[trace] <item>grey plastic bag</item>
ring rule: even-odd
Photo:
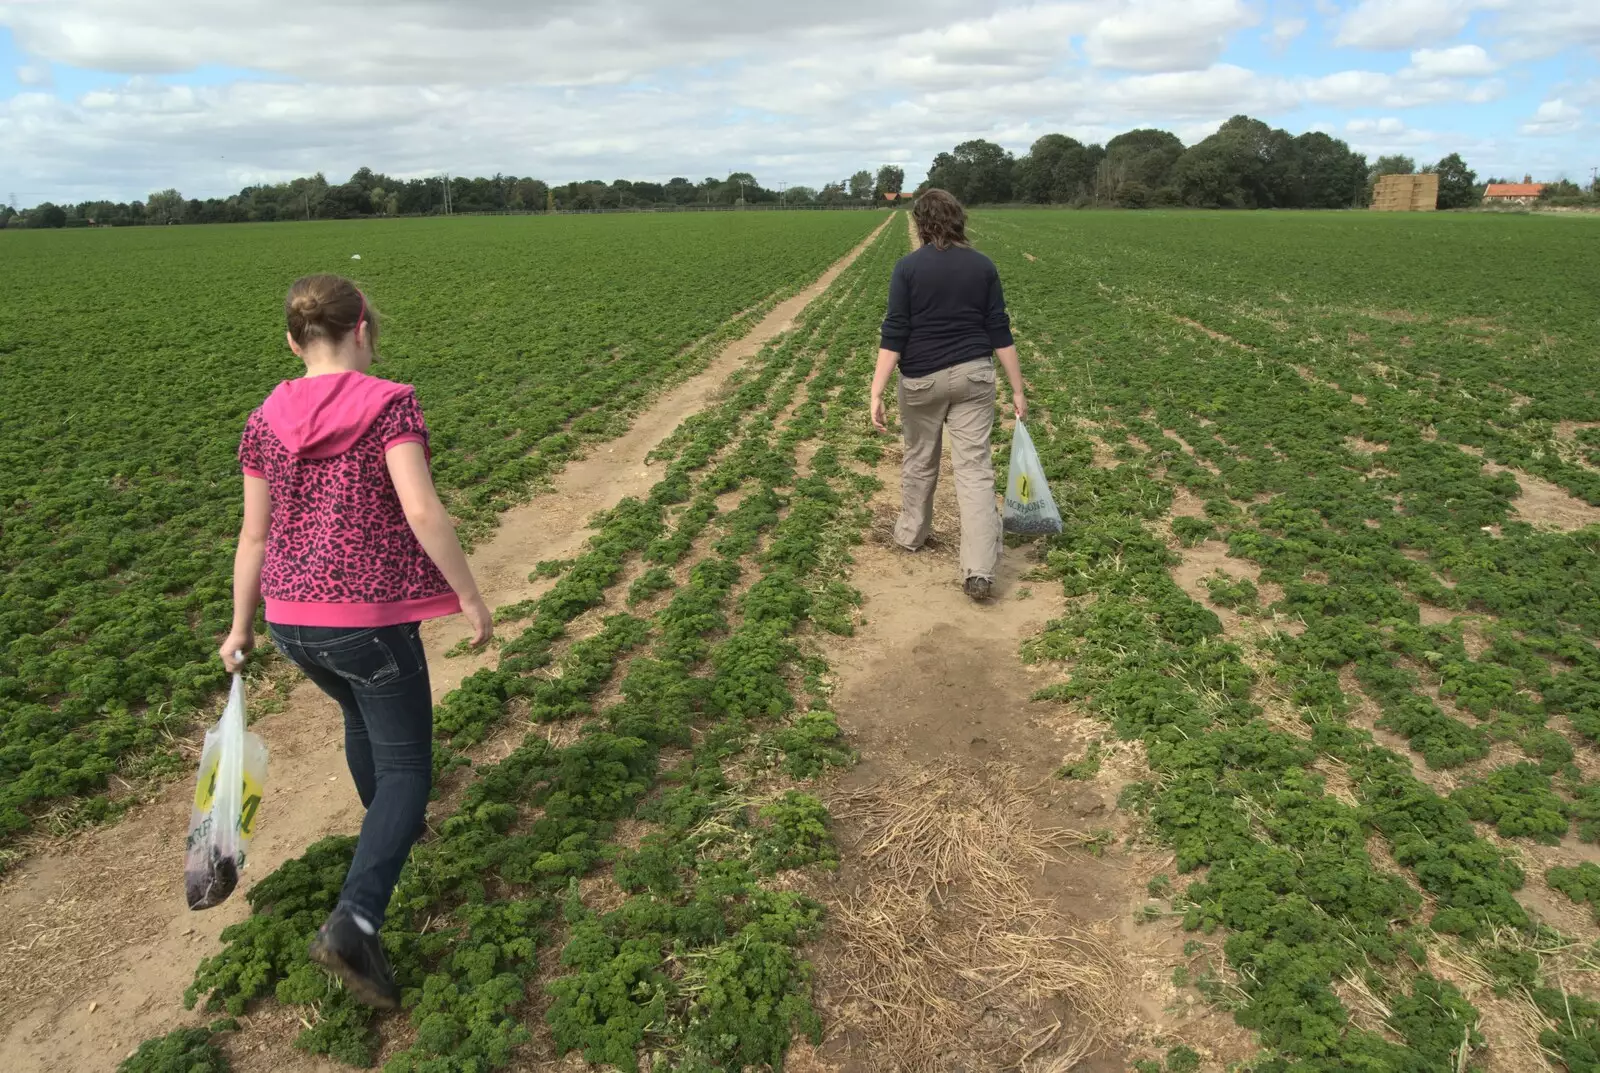
[[[1004,531],[1015,534],[1056,534],[1062,531],[1062,521],[1048,486],[1038,454],[1024,424],[1019,420],[1015,427],[1011,448],[1009,474],[1003,513]]]

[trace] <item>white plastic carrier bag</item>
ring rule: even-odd
[[[1048,486],[1037,451],[1023,421],[1016,422],[1011,448],[1009,474],[1003,510],[1003,525],[1006,532],[1016,534],[1056,534],[1062,531],[1062,521]]]
[[[246,730],[244,683],[241,675],[234,673],[228,702],[218,723],[206,732],[194,795],[185,853],[185,887],[190,910],[210,909],[226,900],[236,887],[257,822],[267,775],[268,750],[259,736]]]

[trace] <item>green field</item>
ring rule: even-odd
[[[1202,934],[1223,929],[1227,965],[1206,968],[1201,991],[1231,1006],[1273,1055],[1256,1070],[1431,1070],[1479,1068],[1483,1024],[1461,986],[1533,1023],[1546,1057],[1579,1071],[1600,1067],[1600,999],[1595,932],[1561,935],[1532,921],[1520,896],[1535,887],[1600,904],[1592,843],[1600,838],[1600,527],[1599,439],[1600,231],[1591,220],[1418,216],[991,213],[976,218],[981,246],[1000,263],[1048,436],[1038,437],[1069,526],[1047,557],[1072,599],[1068,614],[1026,647],[1027,658],[1062,665],[1062,681],[1046,693],[1104,719],[1108,734],[1143,743],[1151,775],[1121,795],[1176,852],[1178,875],[1151,888],[1153,906]],[[1497,1069],[1519,1069],[1538,1058],[1507,1037],[1487,1040]],[[1176,580],[1191,562],[1215,571],[1187,590]]]
[[[165,736],[184,727],[225,678],[212,648],[229,623],[232,544],[241,511],[235,451],[245,416],[298,365],[283,342],[282,294],[297,275],[341,271],[362,282],[386,317],[378,373],[416,385],[433,430],[436,478],[467,539],[487,533],[497,511],[522,498],[586,440],[615,435],[656,389],[704,364],[717,343],[751,325],[772,300],[810,281],[882,220],[869,213],[438,220],[2,234],[0,240],[0,615],[0,842],[26,829],[39,811],[58,799],[101,792],[111,772],[138,775],[170,765]],[[104,814],[104,797],[75,806],[73,820]]]
[[[1535,217],[993,211],[974,215],[974,239],[1001,267],[1031,389],[1033,431],[1067,529],[1021,548],[1034,590],[1059,583],[1066,610],[1018,654],[1043,668],[1043,691],[1144,767],[1132,782],[1103,770],[1093,749],[1062,768],[1117,799],[1114,854],[1171,848],[1175,866],[1151,880],[1141,926],[1171,931],[1185,950],[1171,981],[1199,1007],[1225,1009],[1262,1044],[1232,1068],[1267,1073],[1600,1070],[1600,525],[1600,231],[1594,221]],[[249,888],[250,914],[199,967],[189,1002],[237,1014],[287,1004],[304,1026],[297,1048],[398,1073],[527,1065],[533,1040],[624,1070],[778,1069],[793,1039],[821,1036],[806,948],[828,925],[793,873],[838,862],[819,779],[853,759],[831,704],[827,633],[875,636],[857,613],[849,552],[873,520],[862,504],[896,475],[864,413],[888,273],[908,243],[899,217],[821,299],[662,446],[659,483],[596,519],[588,546],[541,598],[508,610],[498,662],[471,675],[437,707],[439,807],[402,877],[385,934],[407,1002],[399,1015],[372,1015],[305,960],[304,946],[337,895],[354,839],[328,838]],[[662,365],[693,365],[683,345],[844,252],[875,222],[866,213],[811,218],[492,220],[232,231],[319,244],[306,269],[360,263],[393,323],[392,375],[418,383],[450,457],[439,466],[472,530],[572,448],[553,436],[581,412],[609,433],[642,398],[604,408],[615,389]],[[4,386],[7,490],[30,457],[34,482],[4,518],[11,577],[105,600],[123,590],[122,573],[84,578],[90,542],[146,533],[159,550],[194,532],[199,554],[163,556],[176,608],[204,585],[224,589],[234,495],[231,430],[218,444],[174,418],[193,405],[230,431],[281,372],[273,285],[262,282],[244,359],[210,341],[185,347],[204,389],[162,376],[162,339],[144,337],[143,409],[175,420],[81,425],[72,405],[127,409],[105,321],[76,314],[4,322],[7,338],[49,339],[55,362],[111,379],[93,390],[44,392],[49,363],[16,345],[32,375]],[[462,235],[502,252],[531,235],[584,271],[553,291],[594,316],[528,315],[515,297],[539,286],[476,274]],[[177,283],[104,263],[78,304],[105,288],[181,290],[257,268],[241,242],[148,231],[119,242],[211,251]],[[757,283],[723,273],[737,257],[778,257],[729,237],[764,227],[816,248]],[[549,414],[531,408],[577,388],[551,321],[581,340],[608,392]],[[511,371],[540,354],[544,390],[505,397],[470,364],[469,337]],[[73,476],[72,436],[92,459],[147,442],[166,468]],[[380,279],[381,247],[350,235],[427,236],[391,299]],[[701,242],[705,257],[647,256],[623,279],[607,268],[668,234]],[[35,246],[38,304],[65,289],[62,247]],[[78,693],[23,694],[23,742]],[[243,330],[220,315],[175,317],[141,303],[152,324],[199,324],[190,340]],[[487,737],[528,722],[528,736],[501,761],[469,763]],[[722,286],[733,288],[669,341],[648,334]],[[538,422],[538,432],[476,474],[482,444]],[[1176,1045],[1166,1061],[1138,1053],[1141,1073],[1195,1069]],[[473,281],[476,305],[431,286],[447,274]],[[698,284],[632,285],[642,273],[675,280],[690,261]],[[83,743],[122,721],[85,712]],[[44,651],[69,661],[83,648],[57,633]],[[197,616],[189,659],[202,660],[209,624]],[[994,1059],[1026,1068],[1023,1043]],[[113,501],[141,523],[106,522]]]

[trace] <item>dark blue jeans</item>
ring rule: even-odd
[[[341,904],[380,927],[401,870],[413,845],[423,832],[432,775],[432,699],[428,672],[417,623],[373,628],[269,626],[272,640],[278,649],[342,707],[348,765],[366,813],[353,860],[341,893]]]

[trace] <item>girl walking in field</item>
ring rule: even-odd
[[[422,830],[432,775],[432,699],[419,622],[459,612],[466,616],[478,646],[490,638],[493,623],[430,476],[427,427],[412,387],[366,375],[375,358],[378,317],[359,288],[337,275],[312,275],[294,282],[286,301],[289,348],[305,362],[305,376],[281,383],[247,421],[239,452],[244,478],[244,518],[234,565],[234,626],[219,652],[230,672],[254,646],[254,621],[263,599],[272,643],[343,709],[347,761],[366,815],[340,900],[310,946],[310,957],[340,977],[359,1000],[373,1006],[397,1007],[399,992],[378,934],[402,866]]]
[[[929,537],[944,429],[948,426],[961,522],[961,562],[965,592],[976,601],[989,599],[1002,544],[1002,522],[996,507],[991,441],[996,397],[995,357],[1007,375],[1017,420],[1025,420],[1027,409],[1020,366],[997,269],[988,257],[970,248],[965,235],[965,212],[957,198],[942,189],[929,189],[916,200],[912,215],[922,246],[896,262],[871,393],[871,419],[876,429],[887,431],[883,393],[896,366],[900,373],[897,397],[905,444],[902,478],[902,508],[892,538],[907,551],[918,551]]]

